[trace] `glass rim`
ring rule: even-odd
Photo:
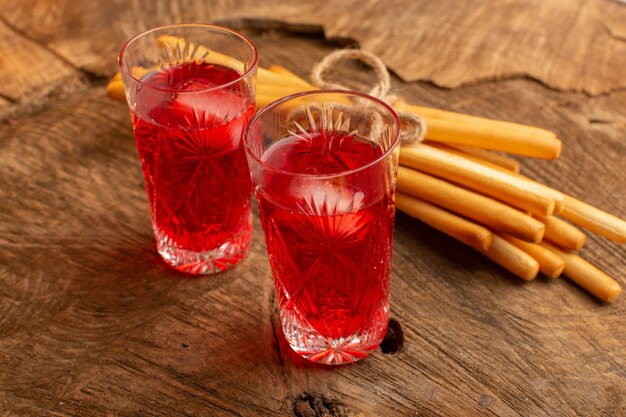
[[[401,124],[398,116],[394,109],[388,104],[382,100],[368,94],[352,90],[336,89],[318,89],[292,94],[281,98],[269,103],[257,111],[247,126],[243,140],[246,154],[253,158],[255,162],[262,166],[263,168],[276,173],[297,177],[313,178],[318,179],[328,179],[350,175],[362,171],[379,163],[385,159],[393,152],[400,142]],[[265,113],[275,107],[288,101],[306,96],[318,95],[321,94],[337,94],[358,96],[382,106],[387,110],[393,119],[396,126],[396,134],[389,147],[383,154],[371,161],[363,165],[353,169],[341,171],[329,174],[311,174],[287,171],[277,168],[268,165],[252,152],[249,142],[250,132],[252,128],[261,117]]]
[[[249,37],[235,30],[223,26],[205,23],[187,23],[183,24],[177,24],[165,25],[152,28],[139,33],[133,36],[123,44],[118,55],[118,66],[123,74],[129,77],[135,82],[147,87],[155,90],[182,94],[207,92],[221,89],[235,84],[241,81],[251,74],[258,67],[259,55],[258,50],[256,46]],[[182,27],[199,27],[232,34],[244,41],[244,43],[251,47],[253,54],[252,64],[248,70],[243,73],[237,78],[226,83],[215,86],[189,91],[181,91],[173,88],[157,87],[141,80],[133,75],[123,61],[124,54],[129,46],[135,41],[142,37],[151,33],[167,29],[181,28]]]

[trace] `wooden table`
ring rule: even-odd
[[[613,416],[626,415],[626,300],[605,306],[564,278],[552,280],[541,277],[527,285],[463,245],[406,216],[398,214],[394,249],[392,293],[393,330],[381,349],[357,364],[333,368],[318,367],[296,357],[282,339],[277,321],[271,276],[257,216],[251,253],[241,265],[219,276],[189,279],[166,268],[154,249],[148,206],[126,106],[106,99],[103,85],[115,70],[115,54],[126,33],[167,21],[190,20],[186,7],[172,1],[149,7],[146,2],[115,2],[97,7],[91,3],[26,1],[0,4],[0,180],[0,416],[269,415],[322,416]],[[519,75],[444,90],[427,81],[405,84],[394,78],[394,87],[413,102],[485,116],[535,124],[556,131],[566,145],[559,161],[523,160],[525,173],[618,215],[625,217],[626,93],[622,89],[591,95],[555,90]],[[228,21],[250,35],[259,46],[262,66],[278,62],[303,75],[328,52],[351,41],[327,41],[316,27],[250,19]],[[626,268],[625,248],[591,235],[582,255],[624,284]],[[342,71],[355,78],[361,77],[361,68],[348,66]],[[229,2],[218,3],[221,17]]]

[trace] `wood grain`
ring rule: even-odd
[[[0,94],[5,100],[17,101],[22,97],[28,95],[34,90],[46,89],[61,82],[67,81],[68,77],[72,75],[72,69],[61,60],[55,58],[49,50],[21,36],[10,28],[0,20],[0,33],[4,34],[0,40],[0,57],[2,55],[0,77]]]
[[[276,315],[271,276],[257,219],[251,254],[237,268],[216,277],[189,279],[166,268],[154,250],[147,201],[126,107],[106,99],[101,78],[115,67],[96,53],[99,40],[82,40],[94,56],[83,61],[60,54],[58,47],[44,42],[47,19],[40,30],[23,35],[13,27],[27,28],[31,23],[22,21],[29,13],[14,5],[9,18],[11,25],[0,25],[1,37],[33,45],[44,62],[78,81],[59,94],[41,94],[47,86],[55,83],[59,74],[43,74],[44,80],[13,77],[0,67],[0,78],[9,80],[20,90],[3,90],[12,113],[0,128],[0,415],[39,416],[147,415],[170,416],[206,415],[271,416],[443,416],[458,415],[535,416],[624,415],[626,411],[626,303],[602,305],[567,280],[538,279],[526,285],[475,252],[401,213],[397,218],[392,285],[392,316],[397,323],[383,350],[354,365],[330,369],[308,364],[291,352],[282,337]],[[565,142],[562,158],[556,161],[523,160],[522,172],[620,216],[626,216],[624,114],[626,94],[619,92],[597,97],[559,92],[522,78],[444,90],[427,83],[405,84],[394,78],[394,87],[413,102],[541,126],[558,132]],[[304,26],[305,34],[282,31],[276,22],[253,27],[249,21],[230,21],[248,33],[259,46],[263,65],[279,62],[304,76],[315,62],[338,46]],[[626,253],[623,247],[592,235],[581,254],[625,285]],[[130,32],[133,19],[149,22],[154,14],[178,16],[201,11],[167,2],[141,10],[132,1],[130,6],[111,6],[107,16],[117,16]],[[337,69],[359,83],[372,77],[353,64]],[[18,53],[10,68],[31,75],[32,58]],[[122,40],[112,37],[103,51],[115,50]],[[70,23],[60,16],[50,20],[59,27]],[[75,18],[86,23],[91,17],[82,14]]]
[[[14,31],[19,32],[32,41],[44,45],[52,52],[72,66],[94,73],[101,73],[108,72],[115,64],[115,56],[119,50],[119,42],[111,42],[115,37],[112,24],[118,14],[124,12],[120,7],[112,8],[108,2],[73,1],[59,0],[3,0],[0,4],[1,17],[5,24],[10,25]]]
[[[315,25],[323,27],[328,38],[353,39],[366,49],[380,56],[390,68],[406,81],[424,80],[449,88],[495,80],[533,78],[554,89],[583,92],[595,95],[626,88],[626,4],[617,0],[543,1],[492,0],[477,2],[454,0],[438,1],[420,0],[416,1],[396,0],[363,3],[359,0],[334,1],[322,0],[302,2],[235,0],[181,0],[162,2],[147,0],[116,0],[109,2],[81,2],[62,0],[5,0],[1,11],[6,20],[49,46],[76,66],[96,72],[111,68],[117,47],[109,39],[115,38],[120,42],[135,33],[157,25],[189,21],[193,22],[251,16],[280,20],[300,25]]]

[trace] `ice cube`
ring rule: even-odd
[[[363,192],[349,189],[348,187],[338,185],[335,183],[309,179],[294,179],[290,186],[290,195],[294,197],[298,200],[301,207],[307,214],[320,215],[338,215],[356,212],[363,207],[364,199],[365,196]]]
[[[172,96],[173,100],[170,108],[178,113],[193,126],[200,129],[217,126],[235,118],[246,110],[246,104],[243,98],[231,92],[224,89],[202,92],[187,92],[177,93]]]

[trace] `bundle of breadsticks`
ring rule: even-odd
[[[425,142],[401,146],[396,201],[399,210],[470,246],[522,279],[532,281],[540,272],[552,279],[564,275],[601,300],[611,303],[622,291],[615,280],[576,254],[584,245],[586,236],[576,225],[620,243],[626,242],[626,222],[570,196],[520,174],[520,164],[515,160],[494,151],[545,159],[556,159],[560,155],[562,143],[554,133],[540,128],[401,103],[395,104],[396,109],[421,115],[428,127]],[[317,88],[282,66],[274,65],[267,68],[258,68],[256,107],[261,107],[284,96]],[[203,59],[234,68],[241,66],[241,61],[208,50]],[[124,101],[124,91],[121,78],[118,73],[108,85],[108,97]],[[159,45],[173,50],[182,39],[166,36],[159,39]],[[146,71],[136,68],[139,77]]]

